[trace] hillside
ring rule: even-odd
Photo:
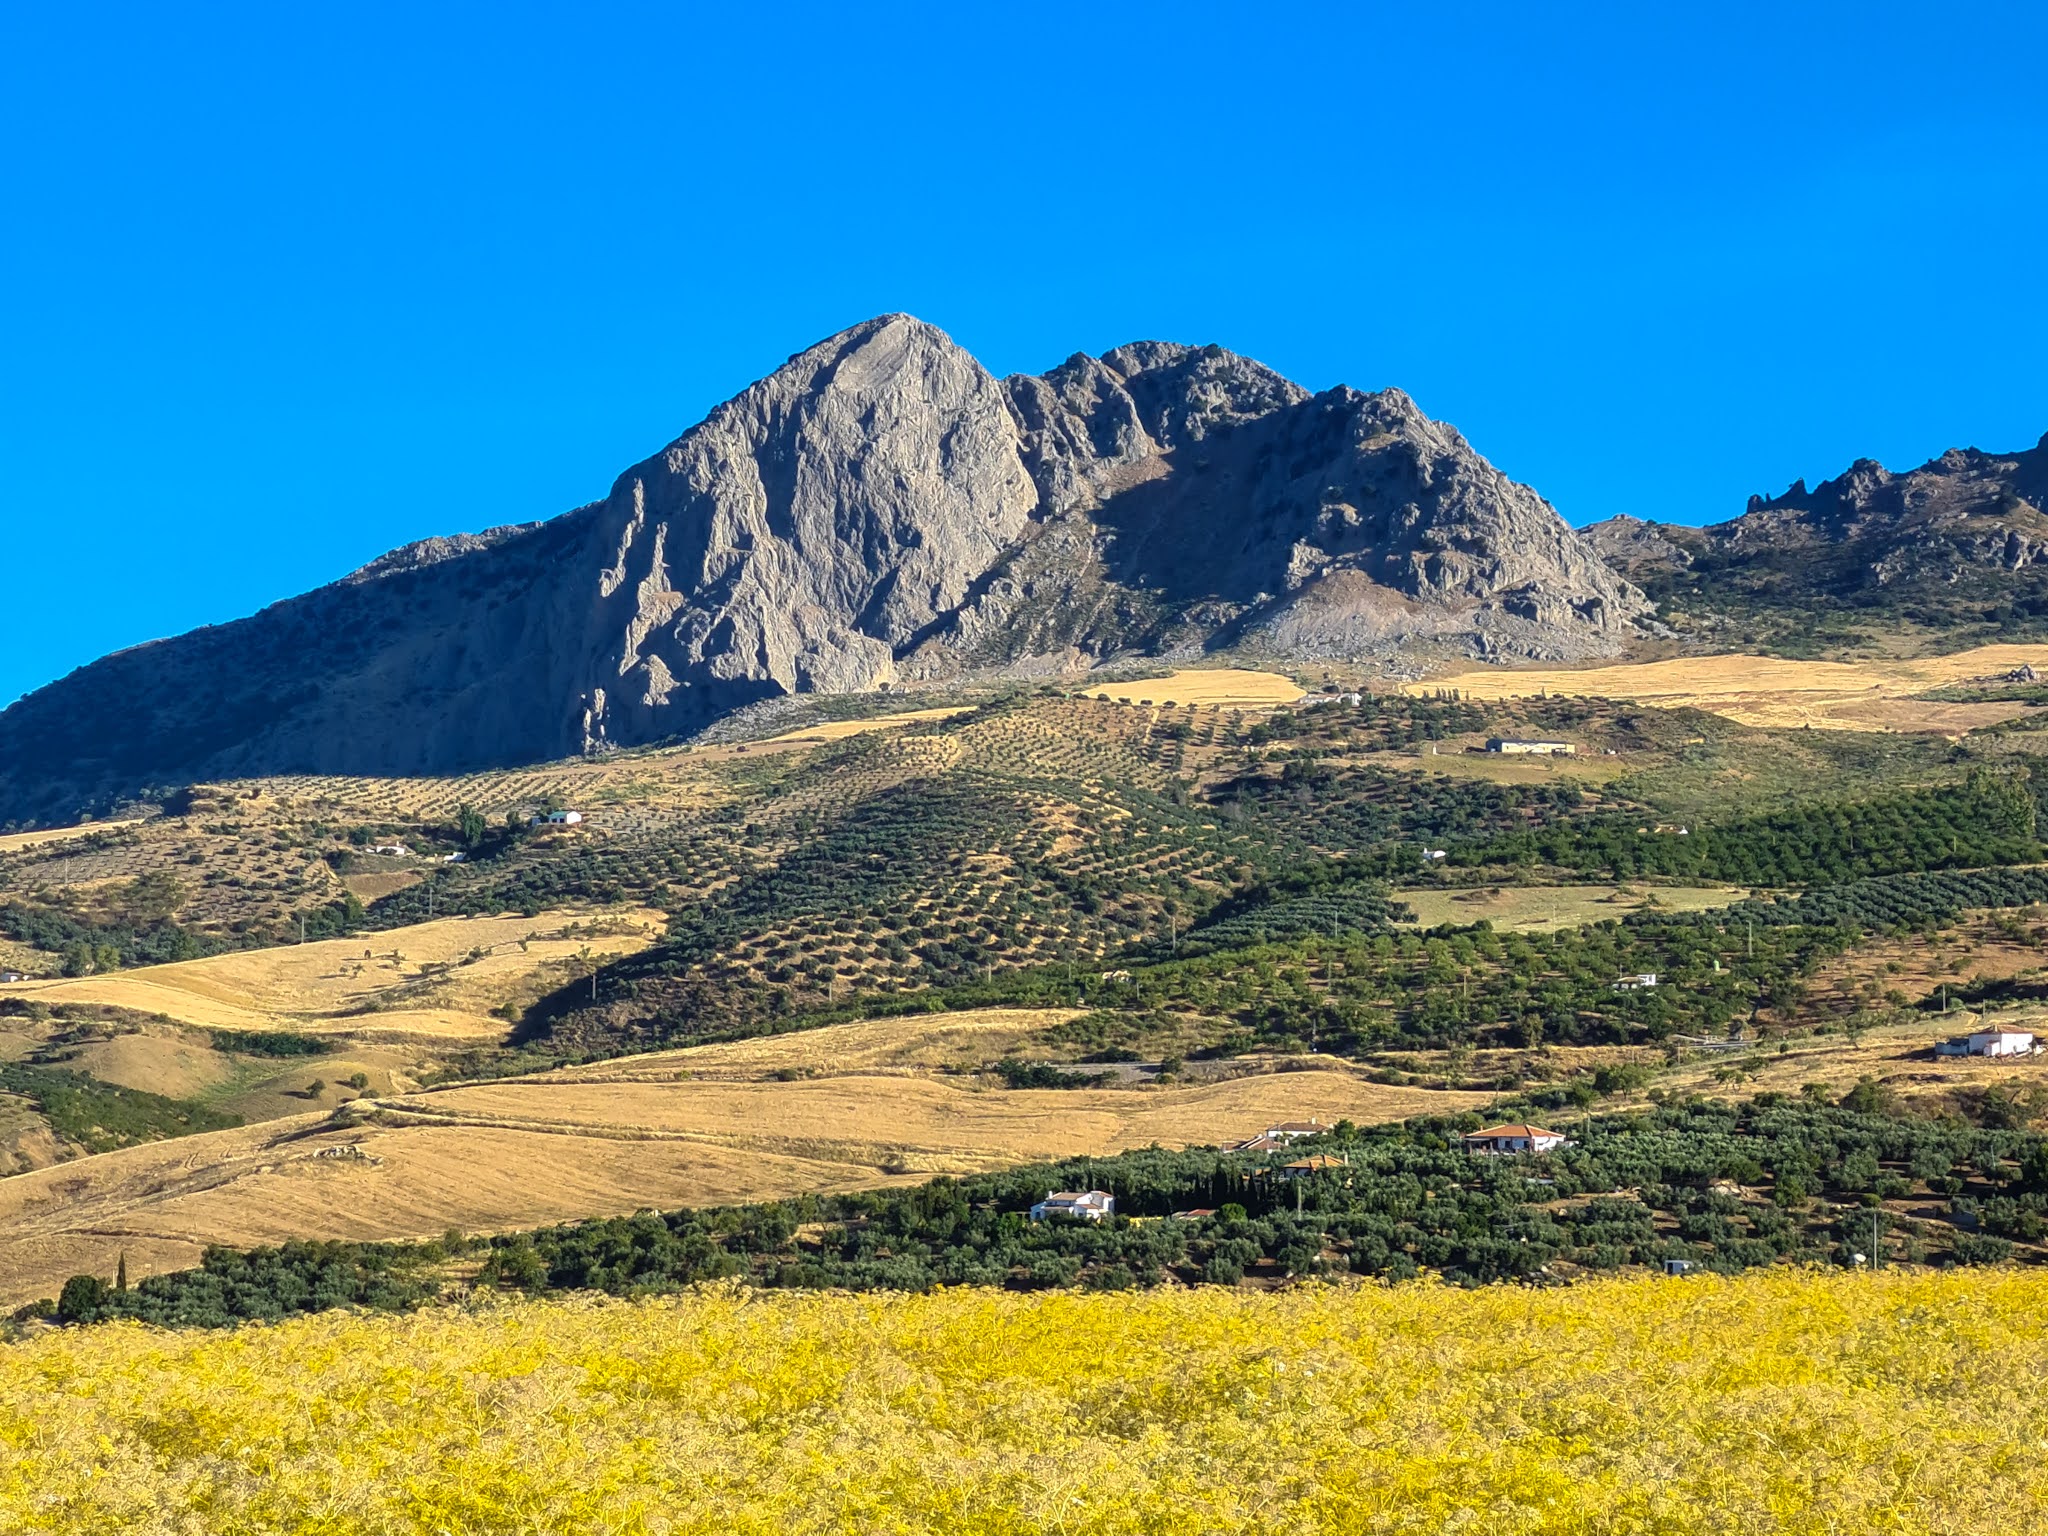
[[[2048,795],[2039,707],[2020,699],[1951,700],[2037,655],[2011,647],[1935,660],[1842,666],[1725,656],[1583,669],[1494,670],[1402,691],[1348,693],[1361,674],[1188,670],[1085,687],[977,684],[917,710],[731,722],[722,741],[436,779],[300,775],[195,784],[165,815],[0,840],[0,962],[29,972],[0,993],[1,1294],[33,1302],[76,1273],[151,1275],[193,1264],[206,1247],[504,1232],[628,1211],[832,1198],[1161,1147],[1231,1143],[1283,1119],[1417,1124],[1806,1091],[2015,1136],[2048,1112],[2048,1059],[1933,1058],[1933,1045],[1978,1018],[2035,1025],[2048,998],[2048,880],[2037,810]],[[1938,1240],[1992,1201],[2039,1201],[1961,1169],[1945,1194],[1905,1152],[1884,1209]],[[1863,1188],[1844,1185],[1800,1208],[1801,1252],[1834,1256]],[[1571,758],[1509,758],[1482,750],[1493,735],[1563,737]],[[536,829],[521,813],[549,803],[579,807],[580,824]],[[1998,1227],[2034,1252],[2033,1204]]]
[[[860,324],[801,353],[617,480],[608,497],[550,521],[422,542],[254,616],[108,656],[0,712],[0,822],[70,818],[83,808],[212,778],[293,773],[421,776],[552,760],[692,734],[744,706],[797,695],[857,695],[967,676],[1072,674],[1115,658],[1236,648],[1269,655],[1383,661],[1421,649],[1488,658],[1574,658],[1613,652],[1648,610],[1536,493],[1509,480],[1400,392],[1307,391],[1226,350],[1148,342],[1072,359],[1045,375],[996,379],[936,328],[899,314]]]
[[[1582,530],[1604,560],[1658,603],[1660,616],[1682,634],[1728,645],[1769,644],[1791,655],[1835,647],[1946,649],[1979,640],[2039,637],[2048,625],[2048,436],[2032,448],[2004,454],[1955,448],[1919,467],[1898,474],[1867,458],[1810,490],[1801,480],[1776,497],[1752,496],[1742,517],[1700,529],[1618,517]]]

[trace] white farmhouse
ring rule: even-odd
[[[1030,1207],[1030,1219],[1037,1221],[1060,1217],[1098,1222],[1114,1214],[1114,1196],[1103,1191],[1068,1192],[1050,1192],[1045,1200]]]
[[[1268,1127],[1256,1135],[1234,1145],[1229,1149],[1235,1151],[1264,1152],[1281,1150],[1301,1138],[1328,1134],[1334,1128],[1313,1118],[1306,1121],[1282,1122]]]
[[[2030,1054],[2036,1050],[2036,1037],[2032,1033],[2006,1027],[1993,1027],[1949,1039],[1936,1046],[1937,1054],[1948,1056],[2006,1057]]]
[[[574,810],[557,810],[547,813],[544,819],[548,825],[578,825],[584,820],[582,813]]]
[[[1486,752],[1505,755],[1575,755],[1577,749],[1574,743],[1562,740],[1494,737],[1488,740],[1485,747]]]
[[[1507,1124],[1490,1127],[1465,1136],[1463,1140],[1468,1150],[1501,1155],[1511,1155],[1548,1152],[1568,1144],[1567,1138],[1555,1131],[1527,1124]]]

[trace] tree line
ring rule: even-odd
[[[1764,1095],[1739,1107],[1706,1099],[1564,1123],[1570,1143],[1539,1158],[1475,1153],[1462,1139],[1479,1117],[1436,1117],[1362,1130],[1345,1124],[1278,1155],[1155,1148],[894,1189],[594,1220],[505,1237],[412,1244],[295,1243],[248,1252],[210,1249],[198,1269],[152,1277],[126,1289],[80,1275],[46,1311],[69,1323],[128,1317],[169,1326],[214,1326],[341,1306],[404,1309],[450,1296],[449,1259],[483,1256],[477,1283],[518,1291],[593,1290],[630,1297],[728,1277],[765,1287],[919,1291],[949,1285],[1116,1288],[1356,1275],[1400,1279],[1430,1270],[1460,1284],[1558,1281],[1579,1273],[1670,1262],[1725,1272],[1784,1262],[1979,1264],[2014,1257],[2013,1239],[2039,1236],[2048,1207],[2048,1142],[2030,1132],[1903,1117],[1866,1083],[1837,1105],[1818,1095]],[[1032,1222],[1029,1207],[1059,1188],[1104,1189],[1117,1201],[1113,1220]],[[1899,1218],[1883,1202],[1919,1197],[1964,1222]],[[1307,1151],[1326,1154],[1322,1166],[1298,1176],[1285,1165]]]

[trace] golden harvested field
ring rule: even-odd
[[[1012,1050],[1021,1050],[1045,1030],[1082,1015],[1082,1009],[997,1009],[871,1020],[730,1042],[651,1053],[560,1070],[549,1075],[549,1081],[608,1080],[675,1080],[683,1077],[757,1079],[792,1070],[818,1074],[913,1072],[983,1068]]]
[[[1340,1066],[1181,1087],[1014,1091],[979,1087],[965,1080],[863,1074],[795,1081],[634,1080],[635,1058],[588,1070],[363,1101],[338,1123],[318,1113],[135,1147],[0,1179],[0,1307],[51,1295],[71,1273],[111,1269],[125,1251],[132,1276],[193,1265],[207,1243],[247,1246],[297,1237],[379,1239],[519,1228],[640,1208],[713,1205],[900,1183],[1075,1155],[1242,1139],[1281,1119],[1369,1122],[1482,1106],[1484,1095],[1379,1086]],[[649,1070],[675,1072],[670,1052]]]
[[[1730,905],[1751,894],[1745,888],[1612,884],[1575,886],[1446,888],[1441,890],[1402,890],[1397,897],[1416,912],[1416,925],[1427,927],[1448,923],[1467,924],[1486,918],[1498,929],[1549,931],[1619,918],[1640,910],[1695,911]]]
[[[681,1138],[844,1163],[852,1169],[963,1173],[1064,1156],[1100,1154],[1149,1145],[1215,1144],[1246,1138],[1276,1120],[1316,1118],[1370,1123],[1478,1106],[1484,1096],[1386,1087],[1332,1061],[1324,1067],[1176,1087],[1009,1090],[952,1080],[863,1073],[789,1081],[558,1079],[554,1074],[456,1088],[379,1102],[378,1115],[400,1124],[485,1125],[559,1134]]]
[[[1304,696],[1304,690],[1290,679],[1273,673],[1231,668],[1173,670],[1168,676],[1125,683],[1080,683],[1075,690],[1093,698],[1107,695],[1111,700],[1210,706],[1269,706],[1295,703]]]
[[[1926,659],[1817,662],[1731,654],[1577,669],[1483,669],[1433,679],[1404,688],[1415,695],[1450,688],[1476,700],[1528,697],[1544,694],[1625,699],[1661,708],[1695,707],[1753,727],[1932,732],[1955,735],[2029,711],[2017,704],[1958,704],[1915,701],[1912,694],[1971,680],[1995,677],[2024,665],[2048,669],[2048,645],[1999,644]]]
[[[546,966],[578,964],[580,957],[633,953],[655,940],[665,920],[657,911],[627,908],[596,915],[563,911],[520,917],[446,919],[355,937],[241,952],[99,976],[0,985],[0,996],[33,998],[48,1003],[94,1003],[133,1009],[207,1029],[275,1029],[457,1039],[501,1039],[508,1027],[490,1011],[519,992]]]
[[[0,835],[0,855],[26,849],[139,825],[143,818],[130,818],[121,820],[90,822],[67,827],[4,835]]]
[[[456,1536],[515,1531],[633,1536],[939,1533],[1159,1536],[1163,1533],[1511,1533],[1515,1536],[2002,1536],[2039,1528],[2048,1505],[2048,1275],[2008,1271],[1851,1275],[1777,1270],[1720,1277],[1606,1279],[1569,1288],[1303,1287],[1276,1294],[1204,1289],[1096,1296],[951,1290],[930,1295],[751,1294],[719,1288],[651,1301],[555,1300],[396,1316],[327,1314],[228,1333],[162,1333],[127,1324],[54,1332],[0,1352],[0,1527],[26,1531],[339,1531]]]
[[[922,709],[860,719],[826,721],[771,737],[759,745],[788,744],[823,744],[878,730],[896,729],[911,725],[947,719],[972,712],[973,705]]]

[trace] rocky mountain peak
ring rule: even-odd
[[[1225,348],[1144,340],[999,381],[935,325],[897,313],[872,318],[805,349],[616,480],[606,498],[545,523],[423,541],[258,616],[103,660],[0,714],[0,821],[29,806],[241,772],[437,773],[684,736],[758,699],[986,673],[1064,674],[1121,656],[1239,652],[1396,662],[1407,647],[1504,658],[1608,654],[1648,610],[1642,595],[1611,573],[1538,495],[1498,471],[1400,391],[1308,390]]]
[[[1788,609],[1786,624],[1805,626],[1816,604],[1850,602],[1860,614],[1901,616],[1915,623],[2008,624],[2048,609],[2048,440],[2012,454],[1952,448],[1915,469],[1895,473],[1873,458],[1859,458],[1843,473],[1808,489],[1802,479],[1777,497],[1751,496],[1744,515],[1703,529],[1612,520],[1584,531],[1611,566],[1631,579],[1667,591],[1702,615],[1731,600],[1744,613]]]
[[[1200,347],[1150,341],[1127,344],[1104,355],[1100,362],[1120,378],[1150,436],[1162,449],[1173,450],[1307,399],[1307,392],[1263,365],[1213,345]]]

